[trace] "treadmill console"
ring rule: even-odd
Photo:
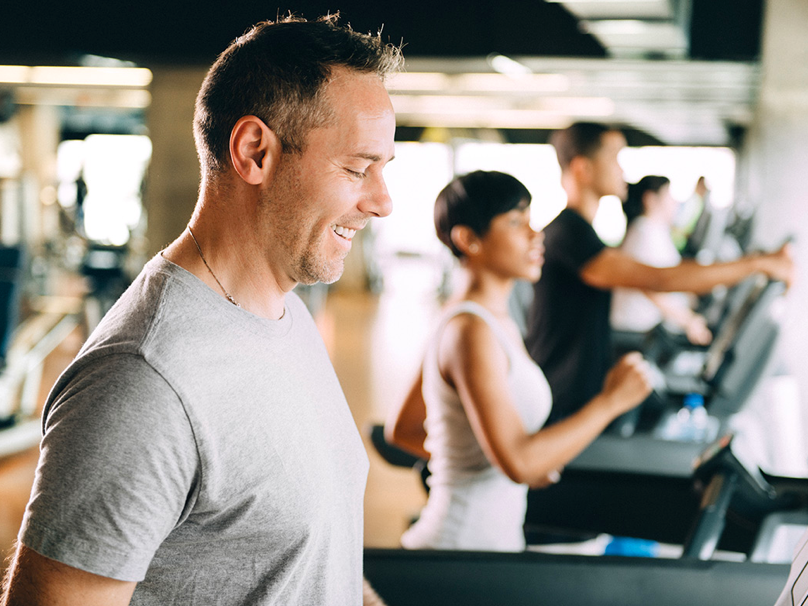
[[[742,484],[750,488],[759,496],[770,499],[775,495],[774,489],[765,479],[758,466],[750,461],[738,447],[733,445],[733,433],[728,433],[709,445],[694,462],[694,476],[703,479],[711,477],[719,473],[732,473],[737,475]]]

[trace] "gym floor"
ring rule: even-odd
[[[425,344],[439,310],[435,288],[417,262],[402,262],[392,271],[386,272],[384,292],[380,296],[335,292],[329,294],[324,311],[318,315],[318,323],[354,417],[365,443],[370,463],[365,502],[365,545],[371,547],[398,547],[401,534],[426,501],[420,478],[414,470],[392,467],[378,455],[369,439],[370,426],[375,423],[383,423],[389,409],[398,403],[407,391],[419,367]]]

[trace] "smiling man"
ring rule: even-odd
[[[297,283],[332,282],[340,277],[353,236],[373,217],[387,216],[392,209],[381,171],[393,155],[395,118],[382,78],[401,63],[397,49],[337,25],[333,17],[311,22],[293,18],[256,26],[230,46],[210,69],[197,98],[194,131],[202,172],[200,194],[187,231],[148,264],[104,320],[53,389],[44,411],[41,457],[3,604],[38,605],[345,605],[362,603],[362,505],[368,462],[345,399],[309,312],[292,290]]]

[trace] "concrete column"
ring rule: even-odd
[[[762,63],[763,71],[762,87],[754,123],[747,136],[741,160],[743,187],[746,197],[757,207],[754,242],[765,247],[778,246],[788,234],[796,237],[795,255],[798,265],[797,281],[789,296],[789,305],[784,314],[782,335],[778,352],[788,371],[796,376],[802,403],[803,415],[808,418],[808,372],[804,372],[808,359],[808,323],[805,312],[808,307],[808,181],[805,176],[808,165],[808,35],[808,3],[803,0],[766,0]]]
[[[21,174],[21,191],[22,199],[20,225],[22,232],[19,237],[31,246],[36,247],[44,241],[46,235],[42,221],[43,211],[41,199],[42,188],[55,184],[56,170],[56,157],[60,131],[60,119],[57,107],[45,105],[22,105],[19,110],[18,121],[21,141],[20,154],[22,163]]]
[[[195,97],[204,78],[207,68],[152,67],[153,77],[151,89],[152,100],[148,115],[148,126],[153,148],[144,204],[148,215],[148,225],[147,232],[149,256],[153,255],[174,240],[184,229],[192,213],[197,197],[199,181],[199,166],[193,140],[192,122]]]

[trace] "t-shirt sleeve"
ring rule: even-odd
[[[192,430],[179,397],[161,376],[138,355],[118,354],[97,360],[76,373],[65,385],[58,385],[59,392],[46,414],[40,458],[31,495],[20,533],[20,541],[29,548],[45,556],[74,567],[106,577],[129,581],[142,581],[152,557],[163,540],[188,513],[198,484],[198,455]]]
[[[548,256],[552,255],[553,261],[571,273],[578,274],[583,267],[606,247],[590,224],[572,211],[564,211],[556,220],[558,224],[548,229],[545,245]]]

